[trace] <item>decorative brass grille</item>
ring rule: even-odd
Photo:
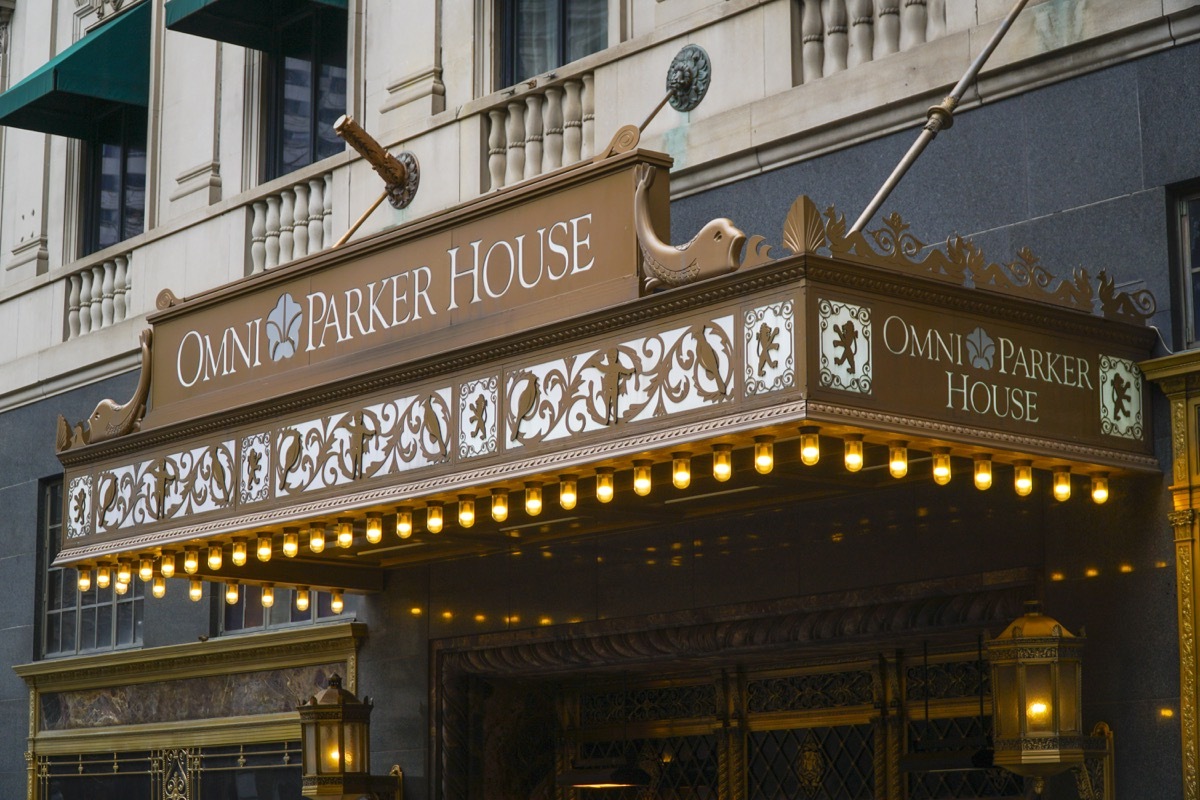
[[[916,771],[908,773],[908,800],[940,800],[944,798],[1024,798],[1023,782],[1017,775],[998,768],[943,772],[930,772]],[[986,737],[991,731],[991,718],[974,716],[910,721],[907,725],[910,751],[931,752],[980,749],[987,745]]]
[[[772,677],[749,681],[747,685],[747,710],[752,713],[799,711],[859,705],[871,705],[875,699],[874,674],[867,670],[852,671]]]
[[[751,800],[776,800],[780,798],[838,798],[842,800],[874,800],[876,776],[874,752],[874,723],[752,732],[748,739],[747,797]]]
[[[711,718],[716,714],[717,695],[714,685],[708,684],[631,689],[582,694],[580,700],[581,725],[586,726],[595,726],[676,719]]]

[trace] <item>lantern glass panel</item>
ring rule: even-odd
[[[369,773],[369,745],[367,740],[368,732],[367,724],[359,722],[345,724],[345,768],[347,773]]]
[[[1033,734],[1046,734],[1055,732],[1055,704],[1052,663],[1038,663],[1025,665],[1025,692],[1026,732]]]
[[[335,774],[341,772],[341,743],[339,739],[340,725],[336,722],[317,722],[319,757],[316,761],[319,774]]]
[[[1077,700],[1079,696],[1079,663],[1075,661],[1066,661],[1059,664],[1059,706],[1060,712],[1059,728],[1062,733],[1080,733],[1080,712]]]
[[[997,737],[1012,737],[1019,734],[1019,696],[1017,688],[1015,663],[997,664],[994,669],[993,682],[994,723]]]

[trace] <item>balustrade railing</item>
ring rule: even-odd
[[[801,6],[800,17],[802,82],[809,82],[894,53],[904,51],[941,37],[946,33],[946,0],[797,0]]]
[[[487,111],[487,158],[489,183],[483,190],[497,189],[591,157],[594,149],[594,75],[588,73],[514,94],[502,104]]]
[[[316,253],[333,244],[332,229],[332,172],[297,183],[279,192],[251,203],[250,248],[251,272],[257,274],[304,256]]]
[[[67,276],[66,298],[67,340],[75,339],[123,321],[130,315],[129,301],[132,288],[131,252],[115,256]]]

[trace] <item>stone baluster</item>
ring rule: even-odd
[[[928,0],[927,5],[927,26],[926,41],[932,41],[945,35],[946,29],[946,4],[945,0]]]
[[[562,166],[563,150],[563,122],[562,101],[563,93],[560,87],[555,86],[546,88],[545,94],[544,133],[543,158],[545,171],[551,171]]]
[[[310,254],[320,252],[325,247],[324,212],[325,183],[323,178],[314,178],[309,180],[308,216],[307,220],[308,230],[308,250]]]
[[[77,338],[81,332],[80,309],[81,283],[82,279],[79,274],[72,274],[68,280],[68,313],[67,317],[68,331],[67,340]]]
[[[290,262],[294,257],[294,242],[293,233],[295,200],[293,192],[289,189],[285,189],[280,195],[280,201],[279,264]]]
[[[114,294],[114,322],[118,323],[126,319],[128,310],[127,305],[128,282],[129,278],[128,269],[128,255],[120,255],[115,257]]]
[[[595,107],[594,96],[594,76],[590,72],[582,76],[583,86],[581,94],[582,125],[581,159],[586,160],[592,157],[594,148]]]
[[[804,4],[804,8],[801,26],[802,44],[802,59],[803,81],[808,82],[823,77],[824,53],[824,36],[820,0],[807,0]]]
[[[926,25],[927,19],[926,0],[904,0],[904,5],[900,23],[900,50],[905,51],[926,41]]]
[[[91,305],[92,295],[92,273],[90,269],[86,269],[79,272],[80,283],[79,335],[87,335],[92,329]]]
[[[845,70],[847,65],[848,41],[848,24],[845,0],[827,0],[828,4],[825,16],[826,27],[824,73],[828,75]]]
[[[295,196],[295,205],[293,219],[293,230],[294,256],[298,258],[309,254],[308,243],[309,202],[308,198],[309,192],[308,184],[303,182],[296,185],[293,189]]]
[[[540,95],[535,93],[531,93],[525,97],[526,108],[524,118],[526,141],[524,151],[524,178],[531,178],[541,174],[543,170],[543,125],[542,106],[544,98]]]
[[[278,196],[273,195],[266,198],[267,207],[266,224],[266,269],[269,270],[279,265],[280,245],[279,241],[280,233],[280,200]]]
[[[578,80],[570,80],[565,83],[565,98],[563,106],[564,127],[563,140],[563,165],[577,163],[581,159],[582,133],[582,104],[581,100],[582,82]]]
[[[851,67],[871,61],[873,57],[874,35],[874,22],[872,0],[850,0],[849,5],[850,28],[849,35],[849,49],[848,66]]]
[[[525,154],[524,103],[515,99],[508,104],[505,134],[507,141],[507,153],[506,158],[505,185],[512,185],[522,180],[524,176]]]
[[[322,205],[323,241],[332,247],[335,242],[333,235],[333,173],[327,173],[323,180]]]
[[[876,57],[898,52],[900,47],[900,13],[899,6],[900,0],[876,0],[878,7],[878,27],[876,41]]]
[[[101,327],[106,328],[112,325],[114,321],[115,261],[109,260],[99,266],[101,278]]]
[[[505,113],[503,109],[498,108],[488,111],[489,123],[488,146],[488,165],[490,181],[489,189],[497,189],[504,186],[506,159],[505,120]]]
[[[92,275],[91,300],[90,306],[91,312],[91,331],[97,331],[104,327],[103,306],[104,265],[96,265],[91,268]]]
[[[267,207],[265,201],[257,201],[252,204],[251,241],[250,252],[251,256],[252,274],[260,273],[265,270],[266,264],[266,221]]]

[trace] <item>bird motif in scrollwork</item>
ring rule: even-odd
[[[435,452],[443,458],[448,456],[448,447],[441,420],[436,411],[434,403],[437,395],[431,394],[426,396],[423,402],[424,409],[423,414],[423,423],[430,437]]]
[[[540,383],[536,375],[529,374],[524,377],[524,384],[518,393],[514,404],[515,414],[512,435],[512,441],[519,441],[523,435],[521,428],[523,423],[534,416],[541,396],[541,388]]]
[[[693,239],[686,244],[676,247],[658,238],[652,223],[648,194],[657,168],[643,164],[637,166],[635,173],[637,183],[634,200],[635,228],[646,274],[645,289],[651,289],[659,285],[677,286],[712,277],[738,269],[742,250],[747,236],[728,219],[720,218],[708,222]]]
[[[107,475],[100,493],[100,516],[102,520],[106,518],[115,503],[117,495],[117,481],[115,477],[111,475]]]
[[[302,451],[300,434],[296,429],[288,428],[281,433],[282,444],[280,448],[281,453],[279,475],[279,492],[286,490],[289,476],[299,461]]]
[[[727,381],[721,371],[720,357],[708,340],[707,335],[711,328],[705,326],[700,329],[699,335],[695,336],[697,360],[700,368],[704,371],[705,375],[717,385],[717,395],[728,395],[728,388]]]

